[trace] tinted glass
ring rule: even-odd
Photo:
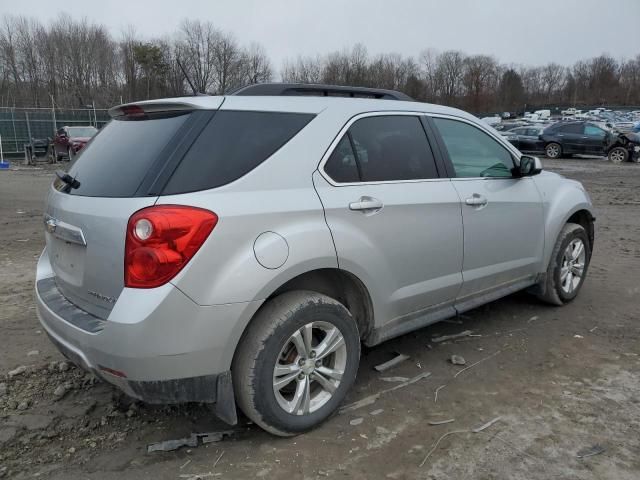
[[[597,127],[592,125],[585,125],[584,130],[584,134],[591,137],[604,137],[605,135],[605,131],[600,128]]]
[[[387,181],[437,178],[438,174],[433,156],[425,133],[419,118],[414,116],[397,116],[380,116],[363,118],[355,122],[349,130],[356,148],[356,158],[359,163],[362,181]]]
[[[279,149],[300,131],[315,116],[307,114],[268,112],[233,111],[218,111],[191,147],[175,171],[164,189],[163,194],[175,194],[214,188],[231,182],[246,174],[263,162]]]
[[[129,197],[133,196],[147,173],[154,167],[163,149],[189,117],[189,114],[166,118],[135,120],[111,120],[87,145],[67,172],[81,183],[78,189],[70,189],[69,194],[87,196],[114,197]]]
[[[324,170],[334,181],[342,183],[357,182],[360,180],[355,158],[351,144],[348,135],[344,135],[338,144],[325,165]]]
[[[514,166],[511,153],[485,132],[469,124],[454,120],[438,118],[433,119],[442,137],[446,147],[457,177],[512,177],[511,170]]]
[[[577,123],[573,123],[575,124],[569,124],[561,126],[560,131],[564,133],[581,134],[583,133],[583,124]]]

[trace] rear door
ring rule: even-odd
[[[452,304],[461,285],[462,249],[462,220],[458,195],[448,179],[441,178],[420,117],[414,114],[375,113],[362,115],[351,121],[338,136],[314,178],[314,183],[325,209],[326,220],[334,238],[339,266],[358,276],[370,289],[376,309],[377,327],[392,320],[431,306],[445,307]]]
[[[54,182],[48,196],[44,220],[45,224],[46,246],[58,288],[69,300],[83,309],[101,318],[107,317],[124,286],[124,259],[125,233],[129,217],[138,210],[154,204],[157,197],[150,187],[161,174],[183,139],[188,138],[197,124],[203,120],[204,112],[174,111],[118,117],[110,122],[96,135],[71,166],[68,173],[77,183],[74,189],[59,179]]]
[[[443,152],[447,159],[452,178],[452,182],[461,199],[464,231],[464,243],[463,282],[456,304],[459,309],[465,310],[485,301],[492,295],[511,287],[521,287],[535,278],[540,268],[544,243],[544,223],[542,198],[532,178],[513,178],[511,170],[514,166],[512,153],[493,136],[473,123],[459,118],[434,116],[432,120]]]

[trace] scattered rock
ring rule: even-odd
[[[58,400],[62,399],[67,392],[69,387],[65,384],[61,384],[54,390],[53,394],[56,400]]]
[[[363,418],[359,417],[361,418],[358,418],[354,419],[349,422],[351,426],[355,426],[359,425],[363,423]]]
[[[32,350],[27,353],[27,356],[35,356],[39,355],[40,352],[37,350]]]
[[[16,376],[21,375],[27,371],[27,367],[23,365],[22,365],[13,370],[9,371],[8,374],[9,378],[12,378]]]
[[[62,362],[59,362],[57,367],[59,372],[64,372],[68,371],[70,367],[69,363],[65,361],[60,361]]]
[[[75,447],[71,447],[66,451],[70,454],[74,454],[76,450]]]
[[[30,404],[29,400],[25,400],[17,404],[17,409],[21,411],[27,410],[29,408]]]
[[[8,471],[8,467],[4,466],[2,467],[0,467],[0,478],[4,478],[7,475]]]
[[[384,411],[383,409],[377,409],[370,412],[370,415],[374,416],[378,415]]]
[[[319,476],[323,476],[328,477],[329,475],[330,474],[326,471],[322,470],[318,470],[318,474]]]
[[[450,358],[450,362],[455,365],[464,365],[466,364],[466,360],[461,356],[457,355],[452,355]]]
[[[576,334],[575,333],[574,338],[581,339],[585,338],[582,335]]]
[[[0,382],[0,396],[4,396],[7,392],[7,384],[4,382]]]
[[[576,456],[579,458],[584,458],[604,453],[607,450],[599,444],[595,444],[595,445],[588,447],[582,449],[578,451]]]

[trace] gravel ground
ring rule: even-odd
[[[314,432],[291,439],[275,439],[245,420],[224,440],[169,452],[145,452],[150,443],[229,428],[214,418],[204,406],[152,407],[130,401],[109,386],[64,361],[44,335],[36,317],[32,290],[36,259],[43,247],[42,218],[43,197],[54,175],[49,167],[0,172],[0,463],[0,478],[94,479],[299,478],[484,479],[640,479],[640,323],[640,164],[613,165],[602,159],[545,160],[545,167],[584,182],[597,208],[596,244],[589,275],[577,300],[564,308],[549,307],[521,292],[475,310],[452,321],[440,323],[364,351],[357,382],[347,401],[352,402],[393,386],[385,377],[413,378],[429,371],[432,375],[380,396],[372,405],[335,416]],[[372,368],[398,353],[409,355],[410,359],[381,374]],[[431,338],[471,330],[474,335],[435,344]],[[451,364],[452,354],[464,358],[466,366]],[[480,432],[471,431],[497,417],[501,418]],[[428,424],[449,419],[456,421],[438,425]]]

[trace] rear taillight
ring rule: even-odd
[[[161,205],[142,209],[130,217],[127,228],[125,250],[125,286],[133,288],[153,288],[164,284],[174,277],[189,261],[199,249],[215,226],[218,220],[217,215],[210,211],[194,207],[170,205]]]

